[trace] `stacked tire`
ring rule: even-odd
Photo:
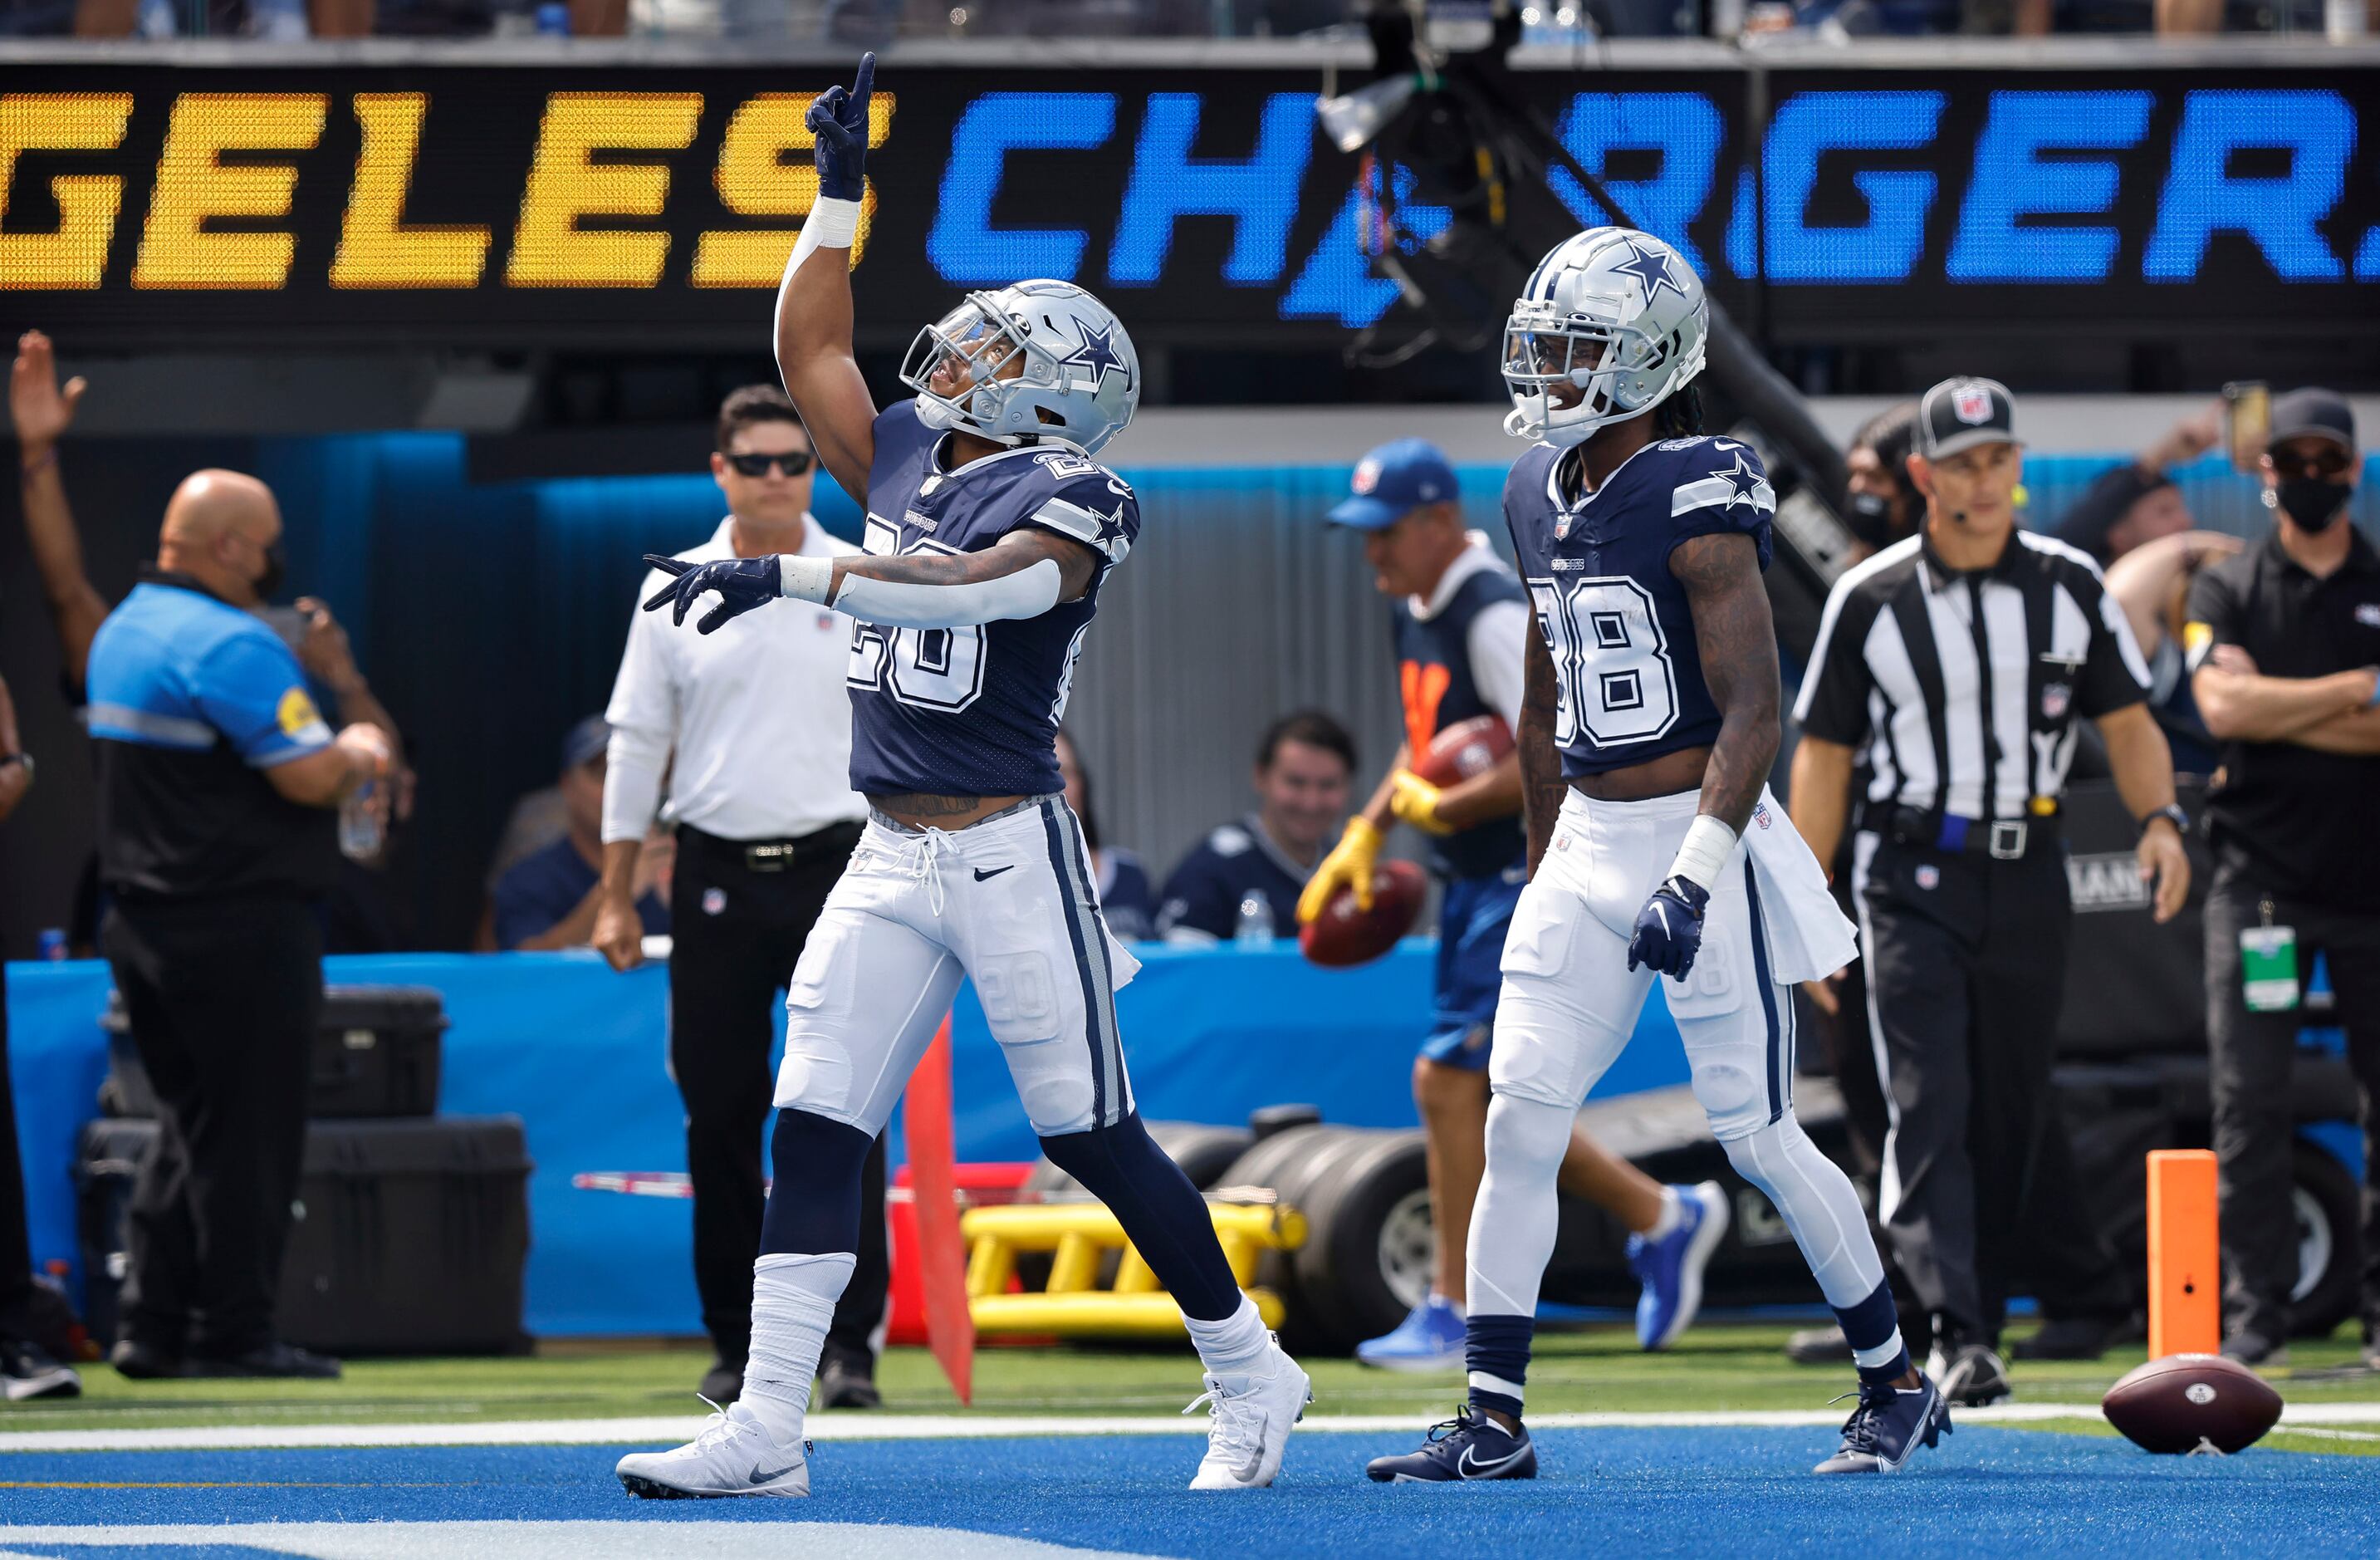
[[[1428,1291],[1435,1249],[1423,1136],[1419,1131],[1355,1128],[1318,1124],[1294,1127],[1263,1138],[1224,1174],[1219,1190],[1259,1189],[1305,1215],[1308,1236],[1297,1251],[1268,1253],[1259,1268],[1258,1282],[1276,1290],[1284,1301],[1283,1343],[1294,1350],[1344,1355],[1358,1343],[1391,1330]]]

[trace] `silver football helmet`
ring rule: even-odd
[[[1682,388],[1704,368],[1708,311],[1703,283],[1684,258],[1660,238],[1632,229],[1606,225],[1580,232],[1548,253],[1533,273],[1508,322],[1503,372],[1514,408],[1504,425],[1509,434],[1565,448],[1576,445],[1599,427],[1640,414]]]
[[[1042,279],[968,294],[956,310],[921,330],[905,358],[900,379],[916,393],[920,417],[930,427],[965,431],[1004,445],[1055,440],[1093,454],[1130,421],[1142,389],[1136,353],[1120,320],[1094,296],[1070,283]]]

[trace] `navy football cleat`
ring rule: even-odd
[[[1918,1388],[1901,1390],[1888,1383],[1861,1385],[1858,1405],[1844,1424],[1839,1451],[1813,1469],[1819,1474],[1893,1472],[1902,1468],[1919,1446],[1934,1447],[1942,1434],[1953,1432],[1948,1407],[1931,1379],[1921,1373]]]
[[[1485,1415],[1475,1415],[1468,1406],[1458,1408],[1456,1419],[1430,1427],[1425,1444],[1414,1453],[1374,1458],[1366,1469],[1370,1480],[1386,1482],[1424,1482],[1534,1479],[1537,1471],[1535,1447],[1524,1427],[1513,1433]]]

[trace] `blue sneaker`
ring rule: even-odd
[[[1361,1363],[1378,1368],[1415,1372],[1458,1371],[1465,1365],[1465,1325],[1463,1316],[1451,1301],[1432,1294],[1389,1334],[1358,1345],[1354,1353]]]
[[[1475,1416],[1468,1406],[1459,1408],[1455,1419],[1431,1427],[1424,1445],[1413,1453],[1375,1458],[1366,1468],[1371,1481],[1386,1482],[1425,1482],[1535,1479],[1537,1469],[1534,1444],[1524,1427],[1511,1432],[1485,1415]]]
[[[1921,1373],[1919,1387],[1903,1390],[1888,1384],[1862,1384],[1858,1406],[1844,1424],[1840,1450],[1813,1469],[1817,1474],[1894,1472],[1902,1468],[1919,1446],[1935,1447],[1941,1434],[1953,1432],[1948,1407],[1932,1380]]]
[[[1719,1184],[1711,1180],[1696,1186],[1670,1188],[1679,1196],[1680,1218],[1675,1227],[1657,1241],[1632,1235],[1627,1245],[1628,1262],[1643,1286],[1636,1312],[1636,1331],[1642,1350],[1663,1350],[1691,1323],[1702,1302],[1704,1270],[1731,1220],[1727,1199]]]

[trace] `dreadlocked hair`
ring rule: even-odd
[[[1655,410],[1655,432],[1663,439],[1694,436],[1704,433],[1704,407],[1698,385],[1691,383],[1667,398]]]

